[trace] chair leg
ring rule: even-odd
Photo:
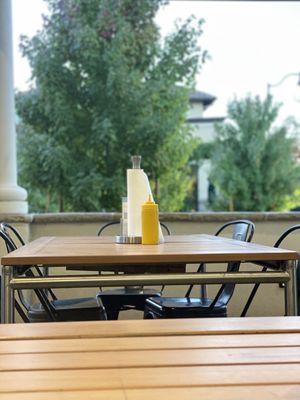
[[[146,307],[144,311],[144,314],[143,319],[157,319],[158,317],[159,316],[155,315],[156,314],[147,308],[149,307]]]
[[[22,308],[19,303],[15,300],[15,307],[17,311],[21,318],[22,318],[23,322],[28,323],[30,322],[27,316]]]
[[[203,285],[200,285],[200,296],[203,298],[207,298],[207,288],[205,284],[201,284]],[[206,272],[206,266],[207,265],[203,264],[200,272]]]
[[[106,310],[107,321],[108,320],[118,320],[119,312],[121,310]]]
[[[101,308],[100,309],[100,320],[107,320],[108,318],[107,319],[107,314],[105,308],[103,307]]]

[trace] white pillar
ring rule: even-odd
[[[28,213],[27,194],[26,190],[17,185],[16,143],[15,124],[14,89],[13,84],[13,59],[12,36],[12,23],[11,0],[0,0],[0,213]]]
[[[209,183],[209,179],[208,179],[211,167],[211,161],[209,160],[204,160],[198,169],[198,211],[207,211],[208,193]]]

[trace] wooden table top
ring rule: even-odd
[[[241,400],[300,399],[300,317],[270,317],[266,318],[250,318],[116,321],[0,325],[0,396],[1,400],[143,400],[161,399],[168,400],[198,400],[202,398],[210,400]]]
[[[165,237],[165,243],[157,245],[142,245],[116,244],[113,237],[97,237],[93,236],[71,237],[42,237],[1,258],[2,265],[43,264],[57,265],[88,264],[111,264],[134,263],[169,263],[173,262],[180,263],[243,261],[276,261],[294,260],[300,256],[297,252],[229,239],[207,235],[180,235]]]

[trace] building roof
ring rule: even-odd
[[[187,119],[187,122],[192,123],[200,123],[198,124],[213,123],[222,122],[227,118],[225,117],[192,117]]]
[[[205,92],[200,91],[196,91],[192,93],[191,93],[189,98],[191,103],[201,103],[205,106],[208,106],[213,103],[216,99],[216,97],[212,95]]]

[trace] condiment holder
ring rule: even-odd
[[[115,242],[119,244],[136,244],[153,245],[159,243],[159,227],[158,206],[153,200],[149,183],[147,177],[141,168],[141,156],[136,155],[131,157],[132,165],[132,169],[127,171],[127,191],[129,198],[123,197],[122,200],[122,217],[120,221],[121,229],[120,235],[115,236]],[[129,176],[128,171],[132,176],[131,172],[134,172],[134,176],[143,177],[142,181],[137,181],[133,187],[131,180],[130,188],[140,188],[140,193],[128,189]],[[131,228],[132,220],[128,220],[128,210],[131,214],[133,208],[135,218],[140,218],[134,229]],[[140,216],[137,211],[140,206]],[[136,204],[132,203],[133,198]],[[134,233],[140,236],[133,236]],[[131,236],[127,234],[131,232]],[[129,224],[131,227],[129,230]]]

